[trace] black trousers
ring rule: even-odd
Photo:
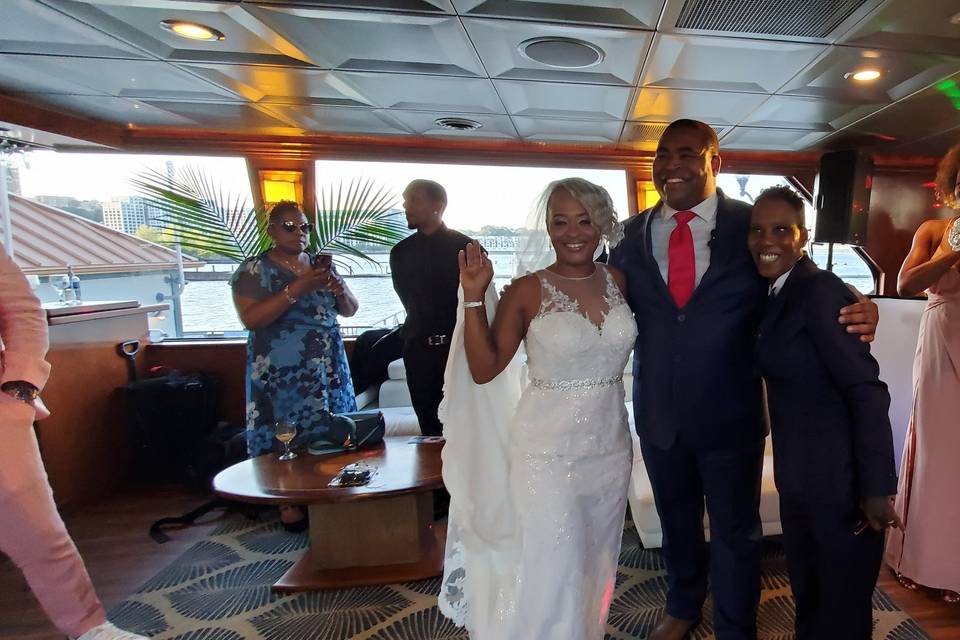
[[[644,460],[651,483],[663,533],[663,556],[666,562],[668,587],[666,610],[672,616],[687,620],[699,620],[709,583],[714,602],[714,627],[717,640],[756,640],[756,618],[760,592],[760,543],[762,535],[759,510],[763,441],[741,448],[704,451],[690,446],[679,437],[670,448],[665,450],[641,443]],[[705,541],[703,522],[705,502],[709,517],[711,540],[709,547]]]
[[[872,598],[882,560],[885,535],[868,527],[858,535],[853,534],[863,516],[857,505],[832,505],[791,500],[780,496],[780,512],[789,577],[796,604],[796,640],[870,640],[872,632]]]
[[[450,345],[428,346],[424,340],[413,339],[403,345],[403,357],[408,385],[413,407],[417,416],[422,434],[429,436],[438,436],[443,434],[443,427],[437,416],[437,411],[443,396],[443,377]]]

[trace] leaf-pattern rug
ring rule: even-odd
[[[283,595],[271,592],[271,586],[294,562],[307,546],[307,534],[288,534],[273,517],[254,521],[237,514],[229,516],[209,537],[197,543],[108,613],[111,620],[122,628],[165,640],[239,640],[257,638],[276,640],[465,640],[469,637],[440,614],[435,603],[440,579],[401,584]],[[616,589],[608,621],[606,640],[643,639],[662,612],[666,587],[665,572],[659,552],[643,549],[631,523],[626,523]],[[759,612],[759,636],[761,640],[793,640],[794,609],[782,552],[775,542],[767,543],[763,560],[762,597]],[[878,588],[873,597],[875,640],[917,640],[930,638]],[[697,640],[712,639],[710,601],[704,609],[704,621],[692,635]]]

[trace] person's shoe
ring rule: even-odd
[[[76,640],[147,640],[147,637],[122,630],[108,621],[92,628],[77,638]]]
[[[950,590],[945,589],[941,591],[941,598],[945,603],[950,604],[956,604],[960,603],[960,593]]]
[[[687,620],[675,617],[666,612],[648,637],[648,640],[683,640],[687,638],[687,634],[699,624],[699,620]]]
[[[919,589],[919,584],[915,582],[909,578],[900,573],[896,573],[896,578],[901,585],[905,588],[909,590],[915,591]]]

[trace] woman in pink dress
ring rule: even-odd
[[[928,301],[922,317],[914,365],[914,406],[904,449],[896,508],[905,526],[905,531],[890,530],[886,559],[904,586],[915,590],[920,585],[941,590],[943,600],[952,603],[960,603],[960,547],[955,542],[960,531],[960,464],[956,461],[960,448],[960,215],[947,219],[926,221],[920,227],[898,277],[898,291],[902,297],[914,297],[926,289]],[[937,187],[944,203],[960,210],[960,147],[958,143],[941,161],[937,176]]]

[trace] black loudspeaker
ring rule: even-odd
[[[820,168],[815,185],[817,222],[814,242],[862,245],[866,243],[867,223],[873,166],[872,157],[865,153],[854,151],[838,151],[824,154],[821,159]]]

